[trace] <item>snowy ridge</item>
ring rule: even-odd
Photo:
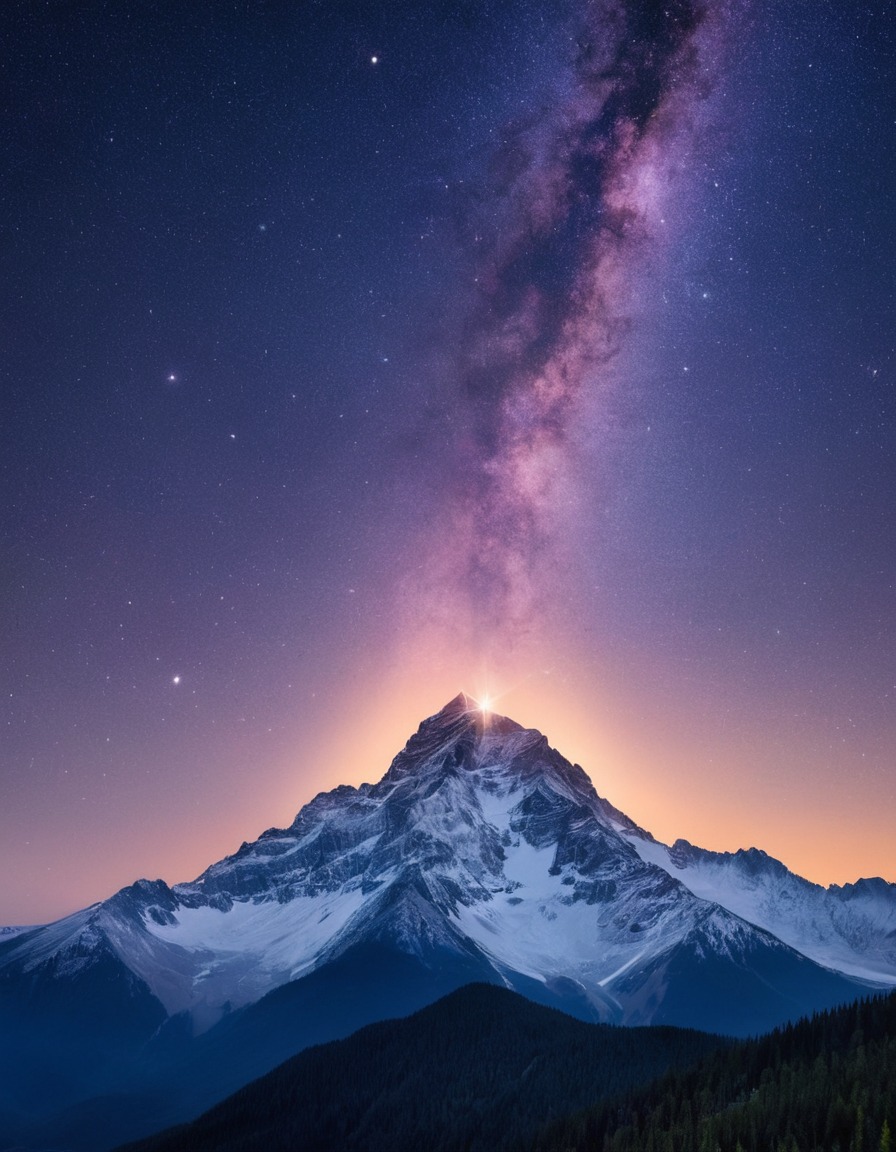
[[[769,932],[799,952],[826,967],[875,983],[896,985],[896,885],[878,878],[825,889],[789,871],[783,864],[756,848],[730,853],[709,852],[678,839],[670,848],[640,830],[619,829],[645,862],[659,866],[701,898],[714,901],[745,920]]]
[[[0,926],[0,942],[11,939],[14,937],[33,930],[38,927],[42,927],[39,925],[31,925],[29,926]]]

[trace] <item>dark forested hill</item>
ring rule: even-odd
[[[672,1067],[684,1066],[730,1043],[718,1037],[667,1027],[635,1029],[585,1023],[491,985],[469,985],[409,1018],[370,1025],[347,1039],[309,1049],[235,1094],[194,1122],[127,1147],[142,1152],[250,1152],[321,1150],[399,1152],[517,1149],[553,1118],[654,1079]]]
[[[826,1152],[896,1152],[896,993],[817,1015],[753,1041],[740,1042],[710,1056],[693,1069],[672,1071],[657,1083],[552,1124],[534,1144],[535,1152],[573,1152],[596,1149],[606,1152]]]
[[[815,1016],[755,1040],[734,1042],[673,1028],[625,1029],[584,1023],[490,985],[469,985],[409,1018],[372,1025],[347,1039],[307,1050],[189,1124],[129,1147],[130,1152],[330,1152],[478,1152],[525,1149],[540,1152],[896,1152],[896,992]]]

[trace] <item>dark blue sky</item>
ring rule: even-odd
[[[732,849],[754,843],[823,882],[896,871],[890,827],[896,806],[896,520],[894,41],[892,14],[884,3],[546,4],[508,3],[63,3],[3,5],[2,380],[0,867],[0,922],[40,920],[100,898],[142,873],[180,881],[271,823],[286,823],[316,789],[378,777],[416,723],[461,689],[507,694],[500,707],[582,762],[601,792],[658,835]]]

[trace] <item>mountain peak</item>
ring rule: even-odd
[[[444,733],[450,736],[455,736],[466,730],[480,735],[487,731],[492,733],[505,734],[522,731],[523,727],[511,719],[501,715],[493,710],[487,696],[479,700],[465,692],[460,692],[437,712],[421,722],[415,736],[427,733]]]
[[[465,749],[470,753],[475,746],[484,728],[485,714],[474,699],[461,692],[436,713],[421,722],[418,728],[392,762],[386,775],[386,779],[394,779],[414,770],[421,764],[450,749]]]
[[[514,779],[526,787],[542,782],[550,791],[559,792],[575,803],[590,807],[593,802],[600,802],[590,780],[580,767],[571,764],[549,745],[547,738],[537,729],[528,728],[496,712],[462,691],[439,711],[422,722],[401,751],[393,760],[383,780],[393,783],[411,776],[419,780],[428,777],[443,779],[446,773],[500,770],[507,780]]]
[[[449,722],[462,718],[471,721],[488,722],[490,727],[492,721],[506,722],[512,724],[515,728],[520,727],[506,718],[495,713],[491,706],[490,698],[486,695],[478,699],[465,692],[461,691],[438,712],[428,719],[424,724],[434,721]]]
[[[465,692],[461,691],[440,710],[436,715],[445,716],[471,713],[480,710],[480,705],[476,700]]]

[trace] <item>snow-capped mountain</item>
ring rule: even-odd
[[[896,886],[873,880],[827,894],[762,856],[717,857],[679,843],[667,850],[599,795],[582,769],[567,762],[540,733],[488,712],[462,694],[424,722],[378,783],[339,787],[310,801],[287,829],[270,829],[186,885],[142,880],[103,902],[51,925],[0,936],[0,1017],[31,1036],[36,1018],[77,1047],[86,1014],[104,1027],[102,1044],[61,1078],[71,1102],[113,1086],[123,1063],[111,1069],[104,1052],[168,1052],[175,1036],[179,1061],[191,1044],[224,1079],[210,1081],[207,1096],[221,1095],[308,1042],[346,1033],[372,1019],[411,1010],[472,979],[492,980],[587,1018],[634,1024],[672,1023],[749,1034],[868,991],[842,974],[896,983],[893,938]],[[10,1073],[21,1084],[31,1065],[18,1059]],[[199,1040],[189,1041],[177,1022],[187,1020]]]
[[[623,974],[636,972],[699,936],[721,953],[736,955],[748,945],[779,949],[778,942],[755,932],[756,925],[827,966],[871,979],[896,981],[896,902],[893,885],[870,881],[850,899],[824,892],[754,851],[723,858],[683,844],[665,849],[598,797],[586,774],[549,747],[545,738],[460,696],[421,726],[378,784],[338,788],[314,798],[287,829],[271,829],[188,884],[140,881],[101,904],[49,926],[17,934],[3,950],[1,964],[37,974],[50,963],[57,977],[87,968],[101,943],[147,986],[169,1015],[188,1009],[201,1026],[336,957],[357,941],[388,933],[412,955],[433,944],[467,953],[472,944],[498,973],[520,973],[540,981],[563,978],[575,981],[601,1015],[648,1023],[661,1009],[661,1001],[634,1005],[631,996],[614,994]]]

